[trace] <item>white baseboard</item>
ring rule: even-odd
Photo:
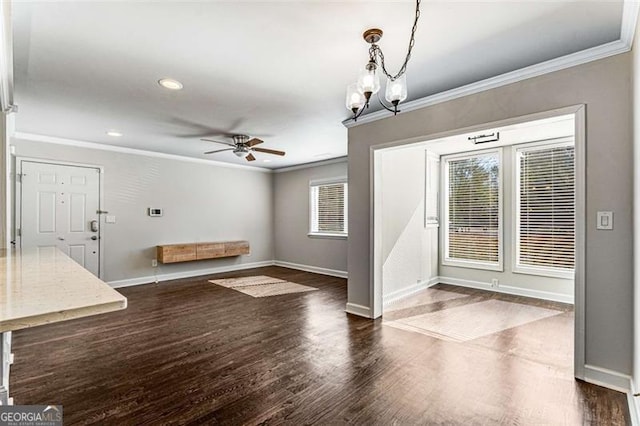
[[[353,303],[347,303],[346,306],[345,312],[355,315],[371,319],[371,312],[370,308],[365,306]]]
[[[345,271],[343,271],[325,268],[315,266],[307,265],[275,260],[273,264],[276,266],[278,266],[309,272],[342,278],[347,278],[349,274]]]
[[[214,274],[263,267],[274,265],[274,261],[260,261],[262,262],[257,262],[229,265],[219,267],[186,271],[148,276],[106,282],[113,288],[119,288],[164,281]]]
[[[638,393],[638,391],[633,379],[631,379],[631,389],[627,393],[627,399],[631,422],[632,426],[640,426],[640,397],[633,396]]]
[[[439,277],[433,277],[431,279],[419,282],[415,284],[406,287],[383,296],[383,306],[387,306],[392,303],[400,300],[410,296],[416,293],[432,286],[439,283]]]
[[[439,277],[439,283],[486,290],[508,294],[535,298],[553,301],[570,304],[574,304],[574,297],[570,295],[523,288],[505,285],[500,285],[497,287],[492,287],[490,283],[478,281],[447,277]]]
[[[112,288],[119,288],[171,280],[228,272],[270,266],[278,266],[320,274],[343,278],[347,278],[347,272],[308,265],[304,265],[281,261],[270,261],[265,261],[230,265],[219,267],[186,271],[133,278],[129,279],[117,280],[107,282]]]
[[[611,370],[587,364],[586,363],[584,370],[584,379],[586,382],[601,386],[621,392],[627,393],[631,391],[631,376]]]

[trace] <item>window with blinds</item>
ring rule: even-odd
[[[343,180],[326,183],[316,184],[310,184],[311,213],[310,218],[310,234],[321,235],[326,235],[347,236],[347,183]]]
[[[526,272],[542,272],[547,274],[555,272],[572,275],[575,263],[575,153],[573,141],[559,144],[529,147],[516,150],[516,204],[517,208],[516,239],[516,269]]]
[[[501,151],[492,151],[463,156],[444,157],[443,177],[445,201],[444,200],[445,214],[444,239],[445,243],[444,263],[456,266],[466,266],[490,269],[501,269],[502,265],[501,176]]]

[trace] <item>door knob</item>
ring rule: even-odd
[[[91,240],[97,240],[98,238],[98,237],[94,235],[95,236],[91,236]]]
[[[62,237],[58,237],[58,240],[62,241],[66,240]]]

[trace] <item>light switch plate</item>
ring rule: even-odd
[[[111,215],[107,215],[104,222],[114,224],[116,223],[116,216]]]
[[[609,211],[597,211],[597,230],[613,230],[613,212]]]

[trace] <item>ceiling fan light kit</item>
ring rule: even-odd
[[[377,43],[382,39],[383,31],[376,28],[366,30],[363,34],[364,40],[370,44],[369,53],[369,60],[359,75],[357,81],[347,87],[346,106],[353,114],[352,120],[356,121],[370,105],[371,96],[377,95],[380,104],[395,115],[399,112],[398,105],[407,98],[406,68],[411,56],[411,52],[415,43],[415,34],[420,14],[420,0],[416,0],[415,17],[407,52],[404,62],[397,74],[393,75],[387,71],[383,52]],[[392,105],[388,107],[379,96],[380,82],[379,69],[386,77],[385,99]]]
[[[249,150],[248,148],[244,146],[240,146],[240,147],[234,149],[233,152],[236,156],[241,157],[245,157],[249,154]]]

